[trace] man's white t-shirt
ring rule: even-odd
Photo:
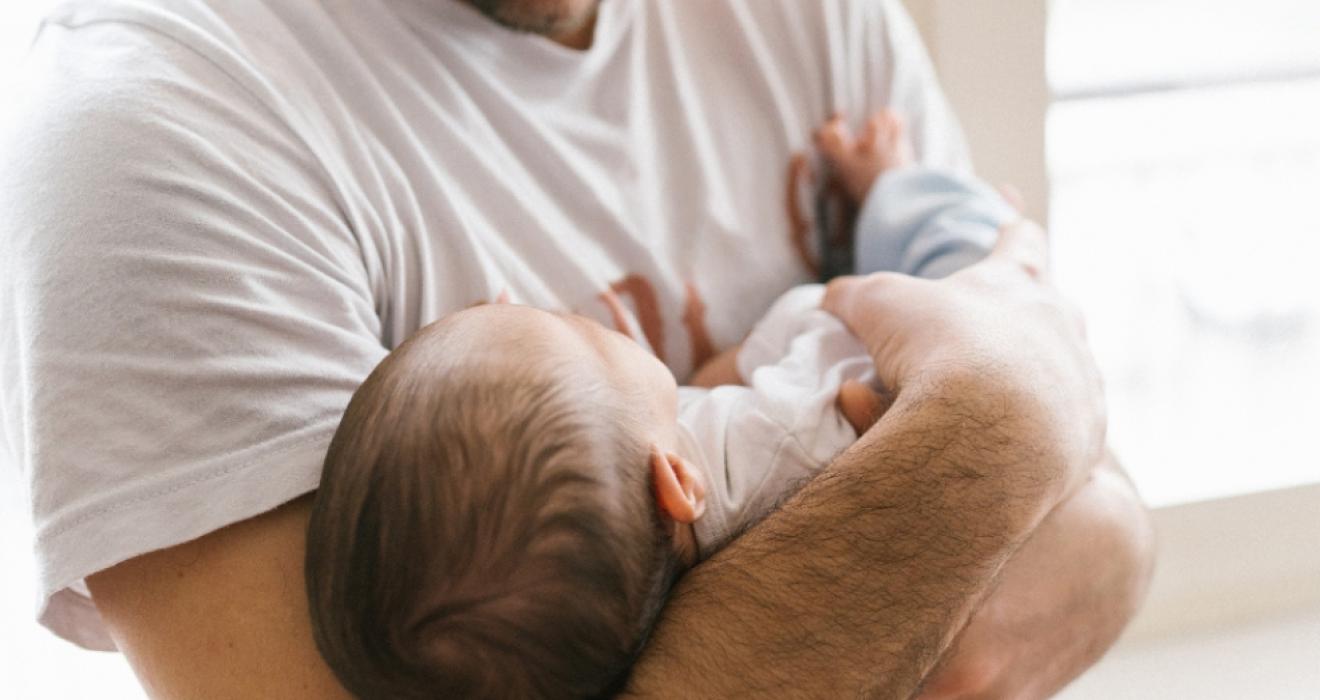
[[[810,278],[793,242],[791,156],[809,146],[811,130],[837,110],[859,120],[884,105],[908,116],[924,161],[963,170],[966,151],[913,28],[895,0],[604,0],[593,46],[582,53],[495,25],[458,0],[74,0],[49,15],[0,126],[0,355],[2,441],[29,487],[40,579],[40,620],[57,633],[89,648],[115,648],[85,590],[85,576],[137,555],[182,543],[274,507],[316,488],[326,447],[352,392],[384,355],[418,328],[449,312],[508,293],[512,301],[587,314],[635,334],[683,378],[698,361],[740,339],[779,293]]]

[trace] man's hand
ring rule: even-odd
[[[1045,283],[1043,237],[1032,225],[1011,226],[989,260],[939,283],[882,275],[833,282],[825,305],[854,329],[872,351],[881,383],[894,389],[893,406],[859,441],[769,518],[689,574],[679,584],[635,670],[630,688],[635,694],[671,697],[859,697],[906,698],[913,695],[992,589],[1003,567],[1063,499],[1082,485],[1099,458],[1104,432],[1104,405],[1096,373],[1076,318]]]
[[[1025,219],[1006,228],[988,260],[938,282],[889,273],[835,279],[828,287],[823,307],[842,319],[872,352],[880,382],[900,395],[906,386],[932,376],[977,376],[1006,407],[1025,419],[1041,422],[1040,429],[1060,438],[1050,446],[1065,471],[1041,476],[1057,480],[1056,497],[1076,488],[1100,459],[1104,444],[1106,416],[1100,378],[1087,345],[1081,317],[1049,285],[1044,231]]]
[[[1110,454],[1077,491],[1051,512],[1006,566],[992,592],[927,681],[920,700],[970,700],[978,698],[1019,698],[1023,700],[1049,697],[1090,666],[1112,645],[1144,599],[1151,571],[1154,549],[1149,516],[1131,483]],[[837,400],[839,410],[860,436],[871,428],[888,409],[894,398],[855,380],[842,385]]]

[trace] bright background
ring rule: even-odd
[[[1162,551],[1148,605],[1110,656],[1064,694],[1070,700],[1193,698],[1320,699],[1320,450],[1313,436],[1320,423],[1320,65],[1320,3],[1307,0],[1055,0],[1049,32],[1047,158],[1056,264],[1060,285],[1086,312],[1095,352],[1108,381],[1113,445],[1152,504]]]
[[[1320,698],[1320,451],[1310,431],[1320,428],[1320,26],[1320,3],[1310,0],[909,0],[952,100],[965,122],[979,166],[992,180],[1017,182],[1028,194],[1034,216],[1050,221],[1059,284],[1085,311],[1098,360],[1109,381],[1114,445],[1155,510],[1164,550],[1150,604],[1114,653],[1064,695],[1069,698]],[[43,631],[31,621],[34,592],[28,525],[12,468],[0,476],[0,698],[141,698],[121,656],[82,652]],[[13,76],[46,0],[0,0],[0,89]]]
[[[1309,434],[1320,418],[1320,116],[1320,3],[1310,0],[1061,0],[1055,7],[1048,76],[1056,98],[1049,115],[1047,145],[1058,272],[1062,287],[1086,310],[1096,352],[1109,382],[1114,444],[1150,500],[1158,504],[1185,502],[1320,481],[1320,452]]]

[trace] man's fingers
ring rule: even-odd
[[[1044,230],[1033,222],[1024,218],[1007,225],[1000,231],[1000,236],[991,255],[1009,261],[1019,266],[1035,279],[1043,279],[1047,276],[1049,261],[1048,241]]]
[[[873,286],[880,284],[884,284],[886,273],[879,273],[868,276],[843,276],[835,278],[827,284],[821,308],[839,318],[846,319],[849,315],[857,297],[868,285]]]
[[[858,278],[853,276],[842,276],[832,280],[827,284],[821,306],[822,309],[838,317],[842,318],[844,314],[844,308],[848,303]]]
[[[821,305],[822,309],[846,321],[853,315],[859,305],[874,310],[887,301],[893,301],[901,297],[910,285],[923,285],[928,281],[893,272],[880,272],[862,276],[844,276],[833,279],[826,286],[824,298]]]

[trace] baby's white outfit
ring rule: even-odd
[[[707,511],[694,525],[700,557],[706,558],[768,514],[857,439],[856,433],[837,408],[838,389],[849,379],[874,382],[873,363],[864,347],[839,319],[819,308],[825,291],[823,285],[803,285],[790,290],[775,302],[744,342],[737,358],[737,369],[746,386],[723,386],[713,389],[683,387],[679,394],[679,432],[685,456],[700,463],[708,473]],[[859,273],[889,271],[931,278],[944,277],[985,257],[996,239],[1000,228],[1018,215],[1010,205],[986,184],[940,169],[912,167],[885,174],[872,188],[858,216],[854,237],[854,261]]]

